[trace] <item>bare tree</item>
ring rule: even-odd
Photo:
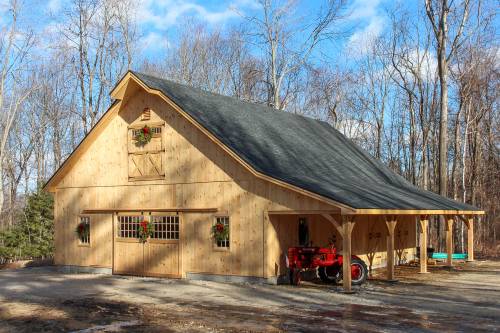
[[[73,53],[75,58],[74,69],[77,78],[80,98],[80,115],[84,134],[96,123],[104,107],[108,102],[107,93],[112,87],[113,83],[130,67],[132,60],[133,44],[135,40],[135,29],[130,11],[133,7],[129,0],[72,0],[65,12],[65,25],[62,30],[63,40],[62,47]]]
[[[467,23],[470,7],[470,0],[464,0],[453,6],[453,1],[443,0],[426,0],[425,4],[427,16],[433,30],[436,42],[436,48],[440,86],[440,119],[439,142],[439,193],[444,196],[447,196],[447,188],[448,166],[447,160],[448,148],[448,65],[454,55],[462,42],[464,29]],[[449,29],[450,23],[448,19],[450,11],[456,19],[450,24],[456,27],[454,36],[449,36]]]
[[[7,145],[10,134],[22,104],[31,93],[33,88],[22,86],[23,67],[28,53],[33,43],[33,35],[31,31],[25,32],[19,30],[17,25],[18,21],[19,5],[16,0],[12,0],[9,4],[9,18],[8,29],[4,31],[0,31],[0,211],[4,205],[4,179],[3,168],[7,152]]]
[[[288,1],[280,5],[277,0],[259,0],[261,15],[244,18],[250,23],[247,33],[253,45],[259,46],[262,50],[266,68],[267,101],[269,105],[277,109],[286,109],[288,94],[286,88],[293,85],[286,80],[294,77],[294,74],[304,66],[317,46],[323,41],[332,37],[333,33],[332,25],[342,17],[345,1],[341,0],[329,0],[325,7],[321,9],[313,21],[304,22],[304,18],[295,16],[295,1]],[[297,36],[306,36],[298,41]]]

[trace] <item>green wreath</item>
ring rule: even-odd
[[[151,141],[152,136],[152,132],[150,127],[146,125],[141,129],[136,132],[135,140],[136,140],[138,145],[143,146]]]
[[[145,220],[143,220],[139,225],[138,231],[139,239],[141,243],[145,243],[149,237],[150,238],[153,234],[154,230],[154,226],[152,222]]]
[[[212,235],[215,240],[219,242],[223,241],[228,239],[229,235],[229,226],[222,223],[216,223],[216,224],[212,226]]]
[[[77,234],[79,239],[88,238],[90,231],[90,227],[89,223],[83,222],[82,222],[78,224],[75,230],[75,231]]]

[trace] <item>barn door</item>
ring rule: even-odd
[[[180,232],[180,219],[179,215],[151,215],[150,219],[154,226],[154,231],[152,236],[144,245],[144,275],[151,276],[180,277],[180,248],[179,244]]]
[[[180,234],[180,217],[176,214],[170,214],[155,215],[152,213],[143,215],[139,214],[120,214],[117,216],[114,246],[113,274],[121,274],[143,276],[174,277],[180,277],[180,248],[179,244]],[[153,223],[154,229],[153,235],[144,243],[140,243],[138,232],[140,222],[147,219]]]

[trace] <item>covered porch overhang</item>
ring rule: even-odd
[[[485,211],[441,210],[412,210],[390,209],[334,209],[332,210],[271,210],[266,213],[267,220],[274,215],[318,215],[331,224],[342,238],[343,264],[342,268],[343,274],[343,288],[346,293],[352,292],[351,274],[352,236],[352,231],[357,223],[362,223],[363,217],[372,216],[377,216],[385,222],[386,232],[387,258],[386,277],[387,281],[395,282],[394,268],[395,264],[395,232],[398,222],[408,221],[408,217],[414,217],[414,221],[420,224],[419,233],[419,241],[420,250],[419,257],[420,273],[428,273],[427,264],[427,251],[429,218],[435,215],[443,218],[439,220],[445,221],[446,231],[446,249],[447,255],[446,266],[452,267],[453,241],[453,227],[455,222],[462,221],[467,228],[467,261],[474,261],[474,217],[484,215]]]

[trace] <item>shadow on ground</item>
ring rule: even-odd
[[[0,271],[0,332],[65,332],[69,331],[100,332],[276,332],[284,331],[297,332],[375,332],[386,331],[391,332],[496,331],[500,325],[500,261],[484,261],[466,264],[452,271],[434,267],[431,274],[417,274],[417,268],[400,266],[396,269],[400,283],[390,284],[380,279],[371,280],[353,295],[342,294],[337,286],[307,284],[301,287],[256,285],[126,277],[83,274],[64,275],[47,268],[40,268]]]

